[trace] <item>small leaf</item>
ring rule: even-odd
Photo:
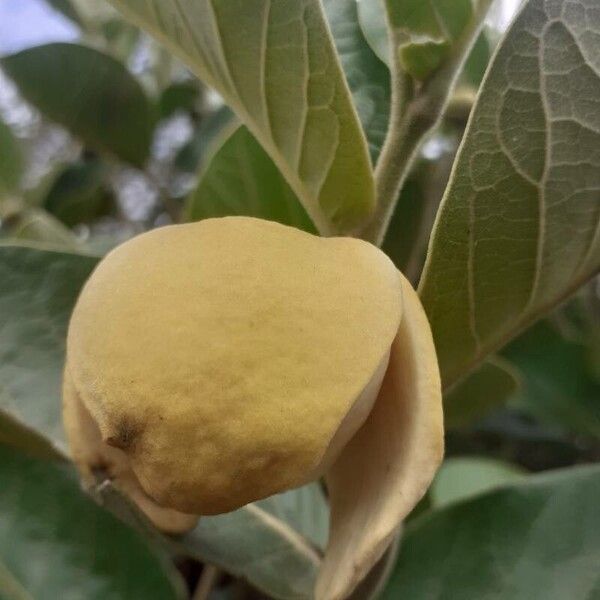
[[[0,232],[0,241],[7,243],[30,242],[41,243],[49,247],[75,251],[82,248],[74,234],[58,220],[43,209],[33,208],[26,208],[18,212],[10,214],[3,220]]]
[[[392,51],[398,53],[400,64],[406,72],[418,80],[424,80],[441,64],[451,51],[453,43],[457,41],[473,14],[473,5],[471,0],[430,0],[426,2],[419,0],[359,0],[360,21],[366,36],[374,50],[383,61],[389,64],[391,60],[385,14],[386,9],[390,25],[394,33],[393,37],[397,45]]]
[[[0,587],[0,597],[24,599],[84,598],[88,599],[127,598],[175,599],[184,597],[182,583],[168,562],[168,557],[149,548],[141,537],[85,496],[71,470],[65,466],[27,458],[4,446],[0,446]]]
[[[359,23],[359,6],[370,2],[359,3],[355,0],[324,0],[324,6],[336,46],[353,98],[354,103],[368,141],[372,161],[375,163],[384,141],[388,126],[390,106],[390,77],[389,70],[373,51],[365,39]]]
[[[451,428],[468,426],[475,420],[485,416],[488,412],[505,404],[517,391],[519,387],[519,375],[509,362],[498,357],[491,357],[451,389],[446,395],[444,401],[444,416],[446,428]]]
[[[312,233],[317,232],[299,201],[274,164],[246,127],[241,126],[229,137],[211,159],[204,172],[197,187],[188,200],[187,215],[190,220],[199,220],[214,217],[238,215],[252,216],[291,225]]]
[[[483,457],[454,457],[444,461],[429,491],[429,497],[432,507],[439,509],[449,504],[466,499],[509,483],[514,483],[523,479],[525,474],[523,470],[515,465],[499,460]]]
[[[24,165],[22,152],[17,140],[8,125],[0,119],[0,199],[6,192],[15,192],[19,186],[23,172]]]
[[[546,320],[535,325],[507,347],[504,354],[520,368],[523,374],[523,386],[516,399],[516,404],[532,413],[542,420],[561,425],[582,433],[595,436],[600,438],[600,378],[594,372],[586,357],[589,348],[580,340],[565,339],[550,321]]]
[[[566,4],[529,0],[504,39],[489,70],[471,117],[436,223],[420,290],[433,329],[445,384],[454,382],[533,321],[577,289],[600,268],[600,204],[597,197],[600,184],[600,124],[597,112],[589,109],[600,93],[600,36],[588,33],[600,30],[600,12],[594,9],[596,0],[576,0]]]
[[[531,477],[469,500],[450,505],[441,510],[429,513],[408,524],[394,573],[380,600],[396,600],[400,598],[425,598],[432,600],[459,598],[528,600],[542,597],[546,600],[590,600],[596,597],[600,584],[597,557],[600,553],[600,512],[597,508],[597,500],[600,493],[600,466],[588,466],[561,470]]]
[[[3,428],[12,430],[11,438],[17,443],[20,429],[26,435],[39,437],[38,441],[61,453],[66,453],[61,414],[61,384],[67,326],[71,311],[81,287],[99,259],[93,257],[21,246],[0,246],[0,280],[4,283],[0,288],[0,422],[4,423]]]
[[[295,192],[313,221],[322,233],[343,232],[359,226],[374,209],[374,184],[367,146],[330,37],[320,0],[285,0],[274,2],[265,0],[110,0],[131,20],[149,31],[185,61],[194,73],[219,92],[265,149]]]
[[[90,146],[102,150],[108,151],[136,166],[141,166],[148,156],[153,128],[153,120],[149,102],[140,85],[121,63],[97,50],[75,44],[55,43],[28,49],[1,59],[0,65],[15,82],[23,96],[49,118],[64,126]]]
[[[365,38],[375,54],[388,66],[390,63],[388,32],[385,15],[386,11],[384,0],[357,0],[359,23]]]
[[[244,577],[251,583],[271,596],[283,600],[312,600],[317,570],[321,561],[321,550],[326,539],[328,524],[328,512],[326,502],[318,484],[312,485],[278,495],[227,514],[201,518],[196,529],[182,539],[182,543],[187,551],[200,559],[220,566],[232,574]]]

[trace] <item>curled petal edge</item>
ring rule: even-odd
[[[316,585],[316,600],[342,600],[347,598],[387,549],[401,523],[426,492],[442,460],[444,447],[442,397],[439,369],[430,327],[418,296],[405,277],[401,275],[403,295],[403,317],[391,349],[390,362],[374,407],[365,423],[345,448],[326,476],[331,506],[331,519],[329,540]]]

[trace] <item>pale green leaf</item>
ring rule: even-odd
[[[453,457],[444,461],[433,482],[428,493],[432,508],[438,509],[455,502],[460,501],[509,483],[514,483],[522,480],[525,474],[520,467],[500,460],[484,457]]]
[[[131,20],[149,31],[187,63],[194,73],[218,91],[238,115],[265,149],[295,192],[313,221],[323,233],[350,230],[363,223],[374,207],[374,183],[366,143],[327,26],[320,0],[128,0],[110,0]]]
[[[570,294],[600,268],[600,113],[596,103],[600,93],[600,15],[595,0],[576,0],[569,2],[530,0],[512,25],[488,71],[470,121],[437,220],[420,289],[432,327],[445,384],[455,381],[526,326]]]
[[[183,585],[166,555],[148,546],[141,537],[84,495],[74,474],[67,466],[27,458],[4,446],[0,446],[0,571],[0,598],[14,600],[99,599],[150,598],[158,600],[173,600],[184,597]]]
[[[467,426],[477,419],[483,417],[490,411],[503,405],[514,396],[519,388],[519,374],[509,362],[498,357],[491,357],[465,378],[456,384],[444,397],[444,420],[447,428]]]
[[[273,162],[245,126],[241,126],[229,137],[211,158],[202,175],[195,191],[189,196],[186,213],[189,220],[199,220],[214,217],[238,215],[250,216],[275,221],[311,232],[316,233],[315,229],[301,204]]]
[[[387,132],[390,108],[390,77],[389,70],[373,51],[364,36],[360,26],[358,13],[360,4],[355,0],[324,0],[324,6],[336,46],[353,98],[354,104],[356,108],[369,144],[369,148],[372,160],[375,164]]]
[[[92,48],[74,44],[54,43],[27,49],[1,59],[0,65],[15,82],[23,96],[49,118],[64,126],[91,147],[110,152],[120,158],[137,166],[143,165],[149,153],[153,127],[153,120],[150,103],[138,81],[128,72],[125,66],[110,56]]]
[[[328,528],[328,512],[326,502],[318,484],[312,485],[278,495],[227,514],[202,518],[194,531],[183,538],[182,543],[187,551],[201,559],[220,566],[229,572],[242,577],[274,598],[285,600],[311,600]]]
[[[567,469],[529,477],[468,500],[452,504],[441,510],[430,512],[408,524],[394,573],[380,600],[395,600],[402,598],[436,600],[460,599],[495,600],[595,600],[600,590],[600,572],[597,565],[600,552],[600,512],[597,505],[600,492],[600,467],[596,465]]]
[[[59,452],[66,453],[61,414],[61,380],[68,320],[80,289],[97,262],[94,257],[22,246],[0,246],[0,280],[4,283],[0,287],[0,422],[3,422],[4,440],[21,445],[21,432],[33,440],[37,435],[39,444],[45,444]]]

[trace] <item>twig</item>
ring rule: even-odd
[[[214,587],[218,582],[222,574],[221,570],[216,566],[209,564],[205,564],[205,565],[196,588],[192,597],[192,600],[208,600],[210,594]]]
[[[383,240],[396,205],[400,191],[420,146],[427,134],[436,127],[442,117],[463,65],[483,25],[484,19],[494,0],[480,0],[469,23],[454,46],[453,51],[441,68],[434,73],[418,90],[411,94],[411,81],[402,68],[398,55],[399,34],[390,26],[392,94],[392,105],[388,133],[375,170],[375,177],[377,193],[377,207],[372,219],[359,236],[379,246]]]

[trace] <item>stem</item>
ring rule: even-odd
[[[454,88],[462,67],[483,25],[484,19],[494,0],[480,0],[469,23],[455,44],[452,52],[442,67],[409,98],[410,81],[399,62],[398,49],[400,40],[398,32],[390,26],[392,102],[390,120],[387,136],[375,170],[377,207],[371,220],[361,233],[360,237],[377,245],[381,246],[395,208],[401,189],[419,148],[427,134],[439,124]]]
[[[221,576],[221,572],[216,566],[209,564],[205,564],[197,586],[193,595],[192,600],[208,600],[213,589],[218,582]]]

